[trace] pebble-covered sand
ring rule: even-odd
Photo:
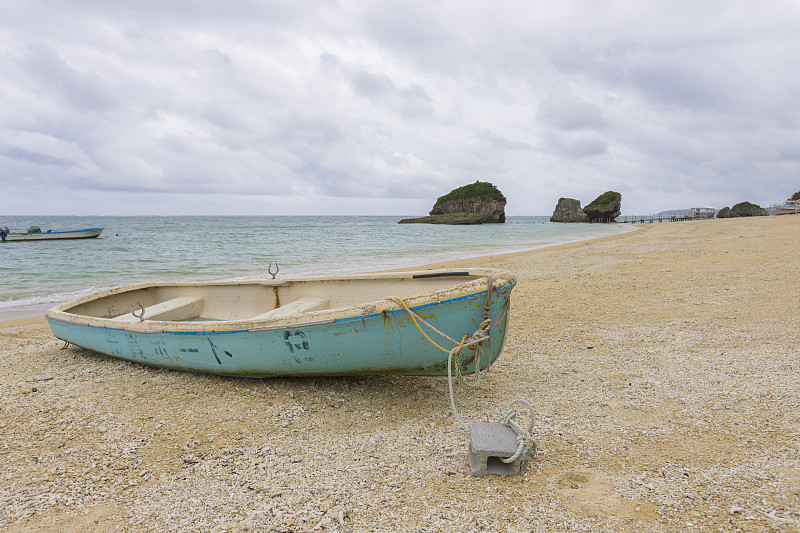
[[[624,531],[800,531],[800,215],[656,224],[629,234],[509,256],[485,258],[468,262],[507,268],[519,276],[511,310],[512,324],[504,353],[476,390],[456,389],[457,403],[465,421],[495,421],[513,397],[525,397],[535,406],[537,451],[519,476],[474,478],[467,463],[469,435],[458,427],[450,411],[446,378],[372,377],[251,380],[189,374],[146,367],[101,356],[54,339],[43,319],[0,323],[0,529],[8,531]]]

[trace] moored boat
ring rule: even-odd
[[[0,241],[5,242],[30,241],[56,240],[97,238],[102,232],[104,228],[92,228],[77,230],[39,232],[27,232],[23,233],[17,232],[10,232],[5,227],[0,229]]]
[[[312,375],[384,374],[445,375],[451,350],[467,343],[458,356],[459,371],[466,373],[485,368],[495,361],[503,348],[511,293],[516,281],[513,275],[503,270],[469,269],[457,271],[429,271],[349,275],[345,276],[222,282],[147,283],[118,287],[75,299],[50,309],[45,315],[56,338],[114,357],[165,368],[224,375],[255,377]]]

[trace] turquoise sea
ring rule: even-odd
[[[56,231],[100,227],[106,228],[100,238],[84,240],[0,243],[0,319],[20,316],[20,310],[30,317],[59,302],[108,287],[146,281],[253,279],[269,277],[268,265],[278,263],[281,277],[364,272],[531,249],[629,231],[631,224],[551,224],[547,217],[509,217],[506,223],[471,226],[453,226],[418,224],[396,224],[401,217],[213,216],[140,216],[122,217],[20,216],[0,218],[0,226],[8,226],[12,232],[26,231],[32,225]]]

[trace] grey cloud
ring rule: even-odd
[[[61,5],[33,0],[0,5],[0,145],[0,174],[60,187],[56,195],[40,189],[42,205],[58,205],[75,190],[85,197],[96,191],[118,191],[122,207],[126,195],[138,191],[217,195],[299,195],[330,208],[325,198],[433,198],[456,186],[487,175],[506,185],[503,191],[534,215],[553,210],[544,189],[558,197],[562,186],[594,192],[599,182],[641,202],[637,212],[679,207],[654,203],[733,203],[749,190],[755,203],[776,202],[799,188],[791,185],[800,171],[800,103],[800,76],[790,68],[800,49],[795,32],[800,9],[791,3],[749,4],[611,0],[600,5],[583,2],[433,3],[414,0],[382,2],[278,3],[159,2],[115,3],[80,0]]]
[[[605,132],[610,127],[602,112],[597,106],[563,94],[557,94],[543,101],[539,114],[544,131],[543,137],[548,148],[561,156],[581,159],[606,154],[610,144]]]
[[[424,87],[414,84],[400,90],[397,96],[398,98],[397,107],[401,116],[408,118],[432,118],[435,113],[432,104],[432,99],[428,94]]]
[[[392,109],[402,116],[412,118],[428,116],[433,112],[431,104],[432,100],[422,85],[413,84],[399,89],[387,75],[379,75],[359,70],[349,73],[350,82],[355,92],[360,96],[378,101]]]
[[[105,80],[95,72],[80,72],[62,59],[53,48],[43,45],[30,45],[23,59],[19,62],[20,66],[27,74],[35,85],[31,89],[42,95],[60,94],[67,102],[83,111],[104,111],[117,106],[116,99]]]
[[[437,55],[443,50],[449,50],[453,48],[454,42],[454,31],[438,18],[436,6],[429,5],[430,9],[423,9],[410,3],[402,2],[394,2],[378,3],[368,2],[362,14],[362,21],[366,32],[372,39],[391,50],[413,50],[420,53],[420,57]]]
[[[350,77],[352,85],[357,94],[364,97],[371,98],[381,97],[398,92],[395,86],[387,76],[377,75],[362,71],[358,71],[353,73]]]
[[[716,77],[714,71],[718,69],[718,65],[710,64],[693,65],[685,59],[680,59],[673,64],[661,62],[637,67],[631,74],[631,80],[651,101],[669,105],[675,105],[691,109],[723,109],[729,106],[732,95],[724,77]]]
[[[296,146],[311,146],[330,147],[340,142],[345,138],[345,134],[334,121],[326,117],[289,110],[289,111],[278,115],[274,123],[275,142],[289,142]]]
[[[71,161],[61,158],[55,157],[45,154],[29,151],[14,147],[4,147],[0,146],[0,154],[11,159],[17,159],[37,165],[71,166],[73,164]]]
[[[545,136],[548,146],[558,154],[572,158],[586,158],[606,154],[609,148],[609,141],[596,133],[592,132],[575,132],[565,133],[551,132]]]
[[[585,129],[598,130],[603,129],[609,124],[603,116],[601,109],[594,105],[574,99],[559,97],[543,102],[542,109],[540,115],[545,122],[552,125],[559,130],[570,131]]]
[[[500,150],[527,150],[531,149],[531,145],[527,143],[511,140],[502,135],[498,134],[487,129],[483,129],[477,133],[477,138],[494,148]]]

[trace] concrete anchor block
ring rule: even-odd
[[[504,463],[500,458],[509,458],[516,453],[518,447],[516,431],[501,423],[473,422],[470,425],[470,441],[469,460],[472,476],[482,477],[489,474],[512,476],[521,474],[523,461],[528,452],[528,448],[524,448],[522,454],[512,463]]]

